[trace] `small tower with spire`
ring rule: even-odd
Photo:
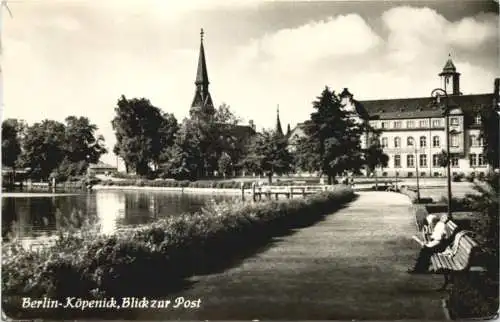
[[[445,91],[450,95],[461,95],[460,90],[460,73],[458,73],[454,64],[451,58],[451,54],[450,53],[448,59],[442,71],[439,75],[442,80],[442,85]]]
[[[190,112],[191,117],[196,119],[201,117],[205,119],[207,118],[211,118],[215,112],[215,110],[211,96],[209,90],[209,83],[205,55],[203,40],[204,40],[204,31],[202,27],[200,34],[200,44],[199,57],[196,76],[195,83],[196,87],[194,97],[191,105]]]
[[[277,112],[276,129],[276,133],[282,136],[284,135],[281,124],[280,120],[279,111],[279,104],[277,107]]]

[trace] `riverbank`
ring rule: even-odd
[[[178,187],[144,186],[139,186],[129,185],[125,186],[113,185],[112,186],[106,185],[95,185],[92,189],[97,191],[102,190],[134,190],[145,191],[143,190],[154,191],[176,192],[185,193],[208,194],[222,193],[220,194],[229,194],[240,195],[242,192],[241,188],[210,188]],[[252,194],[252,189],[247,187],[244,191],[246,195],[247,194]]]
[[[190,276],[202,275],[227,269],[247,257],[268,247],[274,237],[286,235],[298,229],[312,225],[354,198],[353,191],[345,187],[335,187],[333,191],[320,193],[303,198],[288,200],[272,200],[260,202],[228,202],[208,204],[201,212],[163,218],[154,223],[120,231],[109,235],[83,235],[79,237],[69,234],[58,240],[57,244],[39,252],[27,251],[17,248],[8,256],[2,257],[2,283],[4,311],[11,317],[20,318],[62,317],[71,318],[90,316],[116,318],[122,313],[127,316],[126,310],[109,310],[105,316],[106,310],[71,311],[54,309],[41,311],[21,309],[21,298],[28,297],[63,299],[74,296],[84,299],[96,299],[104,297],[145,296],[149,298],[163,298],[172,292],[188,286]],[[14,246],[3,243],[2,247],[5,255]]]

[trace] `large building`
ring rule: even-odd
[[[380,100],[356,101],[347,89],[340,95],[345,109],[355,111],[363,118],[368,120],[373,127],[382,130],[380,141],[385,153],[389,156],[388,166],[381,170],[382,175],[389,176],[411,177],[416,175],[418,167],[419,176],[445,176],[445,169],[439,165],[439,155],[447,147],[446,136],[446,120],[442,109],[446,104],[450,107],[449,120],[451,171],[456,174],[486,173],[488,167],[486,159],[483,155],[483,141],[480,137],[481,127],[481,111],[494,108],[494,97],[498,97],[498,78],[495,82],[494,92],[487,94],[462,95],[460,88],[460,75],[450,57],[439,75],[442,82],[442,87],[447,93],[448,98],[444,97],[438,102],[430,97],[431,89],[429,91],[429,97],[388,99]],[[302,124],[299,124],[292,132],[290,138],[291,145],[295,144],[298,138],[303,135]]]

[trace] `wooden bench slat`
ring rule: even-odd
[[[469,235],[470,231],[459,231],[454,237],[453,241],[447,249],[447,250],[442,253],[433,254],[430,259],[430,266],[429,271],[437,273],[445,273],[451,271],[461,271],[467,269],[470,265],[472,253],[478,246],[477,242]],[[458,227],[454,222],[450,221],[446,224],[445,231],[447,238],[450,238]],[[432,232],[427,232],[423,230],[423,234],[424,240],[428,241]]]

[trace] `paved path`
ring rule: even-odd
[[[339,319],[343,320],[360,319],[382,320],[407,319],[444,319],[440,298],[444,295],[433,290],[442,283],[442,279],[434,276],[416,276],[407,274],[406,270],[413,262],[418,250],[416,243],[409,238],[415,233],[415,223],[411,211],[411,205],[406,196],[389,192],[359,192],[359,198],[348,206],[328,216],[322,221],[279,239],[267,250],[248,259],[238,266],[221,273],[194,278],[196,282],[191,288],[171,297],[181,296],[191,299],[201,299],[201,307],[197,309],[162,309],[139,313],[133,318],[146,319],[234,320],[269,319]]]

